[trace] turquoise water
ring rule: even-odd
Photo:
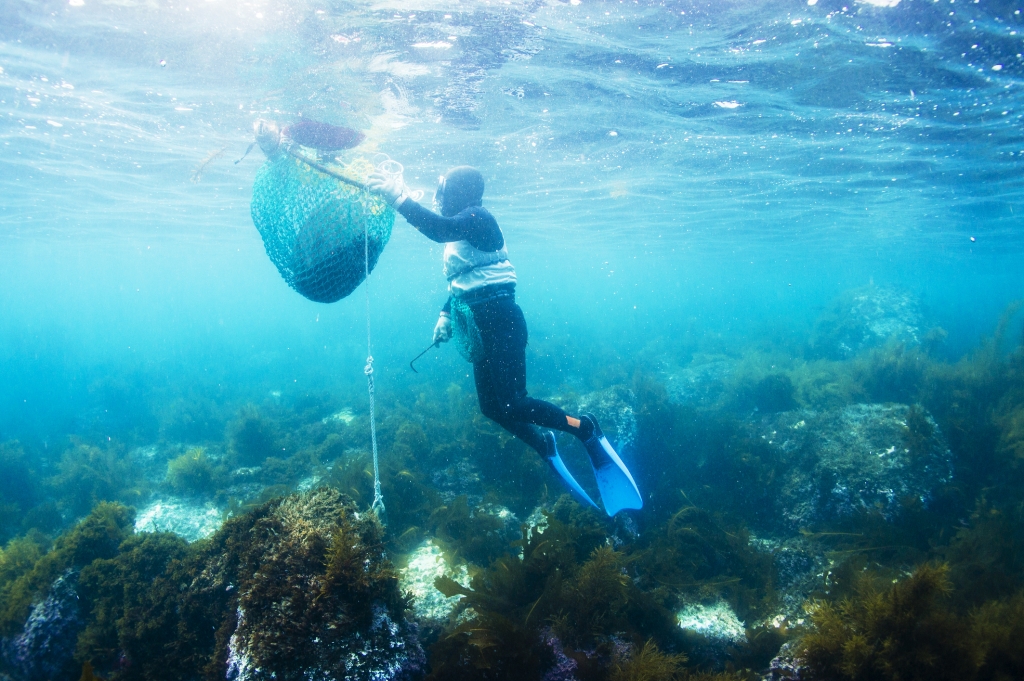
[[[56,479],[61,453],[83,442],[122,453],[158,449],[134,502],[123,490],[109,496],[143,507],[165,491],[164,462],[201,443],[230,478],[233,429],[247,403],[273,416],[280,437],[335,411],[364,419],[368,405],[364,374],[369,304],[378,409],[385,430],[381,457],[391,456],[399,419],[416,419],[443,434],[470,422],[473,409],[438,407],[458,389],[472,397],[471,369],[450,346],[426,353],[413,375],[407,363],[427,346],[446,292],[441,251],[398,217],[392,237],[367,285],[334,305],[311,303],[287,287],[266,255],[249,213],[253,178],[264,159],[258,147],[244,157],[256,118],[320,120],[366,132],[365,153],[384,152],[404,165],[406,182],[430,196],[439,175],[453,165],[474,164],[487,179],[485,202],[503,229],[519,278],[517,297],[529,323],[528,374],[532,393],[555,401],[632,384],[633,376],[651,375],[664,384],[728,357],[738,384],[782,369],[795,377],[800,408],[828,409],[889,402],[924,403],[952,442],[955,480],[969,491],[934,520],[934,547],[950,540],[938,528],[965,522],[986,487],[987,465],[1020,444],[1020,380],[965,418],[938,398],[940,383],[857,393],[837,404],[799,392],[820,321],[848,291],[895,290],[920,304],[919,339],[936,327],[946,332],[921,358],[937,376],[983,346],[1010,303],[1024,296],[1024,3],[988,0],[734,0],[707,2],[416,1],[2,0],[0,9],[0,442],[19,440],[39,481],[32,504],[56,503],[60,517],[37,527],[53,534],[79,518],[43,480]],[[625,446],[623,456],[649,491],[663,473],[694,464],[668,452]],[[667,523],[680,502],[653,495],[645,528]],[[209,415],[209,423],[190,429],[173,420],[182,403]],[[700,418],[751,418],[725,397]],[[1018,313],[999,351],[1020,353]],[[346,431],[346,447],[367,451],[370,433]],[[4,541],[33,525],[6,522]],[[910,569],[926,554],[885,563]],[[726,489],[715,512],[733,508]],[[222,489],[213,516],[228,506]],[[487,481],[510,472],[486,468]]]
[[[474,163],[488,176],[487,202],[506,232],[521,279],[520,295],[535,335],[546,329],[628,348],[677,331],[687,318],[709,333],[744,334],[765,326],[798,334],[836,292],[872,281],[904,285],[933,307],[957,352],[969,348],[1022,287],[1021,250],[1021,17],[1013,3],[902,2],[893,7],[825,2],[471,4],[449,13],[441,6],[304,3],[100,3],[8,3],[3,6],[0,88],[2,264],[3,430],[23,436],[27,413],[73,413],[95,367],[166,367],[180,379],[217,371],[234,383],[295,377],[315,381],[358,373],[363,309],[360,296],[327,307],[306,302],[284,287],[264,255],[248,214],[249,189],[261,156],[256,150],[237,166],[256,116],[310,117],[370,131],[370,145],[405,163],[409,184],[427,190],[450,164]],[[379,366],[400,373],[410,353],[425,345],[443,293],[438,251],[400,222],[372,282]],[[189,177],[208,155],[222,149],[193,184]]]

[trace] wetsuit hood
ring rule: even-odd
[[[449,217],[456,215],[468,207],[481,205],[484,188],[484,180],[482,174],[475,168],[468,166],[460,166],[451,169],[441,177],[434,199],[442,216]]]

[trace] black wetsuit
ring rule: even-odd
[[[556,405],[527,396],[525,350],[528,339],[527,325],[522,311],[514,299],[514,284],[484,286],[459,299],[470,306],[483,343],[484,359],[474,363],[474,374],[481,412],[544,456],[546,448],[542,434],[535,426],[565,431],[579,436],[579,430],[568,425],[565,412]],[[408,222],[428,238],[439,243],[465,240],[481,251],[497,251],[504,246],[503,235],[494,217],[482,206],[470,206],[453,217],[442,217],[411,200],[406,200],[398,209]],[[443,309],[450,311],[450,298]]]

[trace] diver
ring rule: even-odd
[[[516,272],[509,259],[504,237],[494,217],[482,205],[484,179],[479,171],[467,165],[454,168],[440,177],[434,200],[435,213],[412,199],[401,176],[371,175],[366,187],[384,198],[416,229],[434,242],[444,243],[444,273],[448,281],[449,298],[440,313],[433,334],[434,345],[451,340],[454,335],[462,353],[472,362],[481,412],[538,452],[549,463],[579,500],[595,508],[599,508],[570,473],[558,453],[552,429],[570,433],[582,442],[590,458],[605,511],[611,516],[623,509],[640,509],[643,503],[633,478],[605,436],[593,414],[572,417],[555,405],[527,395],[525,353],[528,337],[525,317],[515,300]]]

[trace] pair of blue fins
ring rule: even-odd
[[[605,511],[610,517],[625,509],[642,509],[643,502],[636,484],[631,474],[607,439],[593,415],[587,414],[581,416],[581,421],[589,421],[593,428],[592,435],[583,443],[589,456]],[[544,436],[547,447],[545,458],[576,498],[583,503],[599,510],[601,509],[591,498],[567,469],[557,450],[553,432],[547,431]]]

